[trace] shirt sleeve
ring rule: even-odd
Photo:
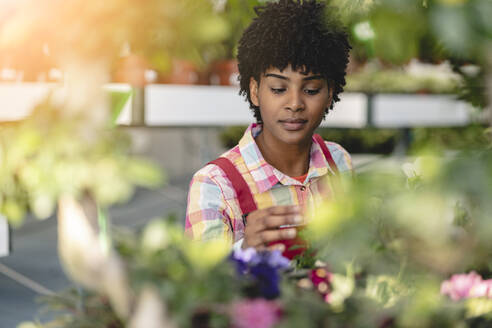
[[[223,193],[221,187],[213,175],[202,172],[202,169],[194,175],[190,185],[188,196],[185,224],[185,235],[195,240],[207,240],[224,238],[232,242],[233,238],[230,223],[230,210]]]

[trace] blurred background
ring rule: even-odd
[[[131,230],[138,230],[155,217],[173,215],[183,223],[188,182],[195,171],[237,143],[253,116],[243,98],[238,95],[237,42],[254,15],[254,7],[268,0],[108,0],[104,1],[20,0],[0,0],[0,212],[4,217],[0,231],[4,257],[0,258],[0,327],[12,327],[35,316],[39,307],[34,300],[36,295],[53,293],[71,284],[62,270],[73,276],[77,269],[70,269],[70,255],[58,249],[63,243],[64,226],[73,231],[73,223],[63,223],[59,213],[67,194],[79,201],[88,195],[106,215],[95,215],[93,236],[103,249],[109,249],[105,227],[110,224]],[[330,15],[335,13],[346,26],[352,47],[345,90],[340,101],[322,124],[319,132],[324,138],[341,144],[352,154],[356,171],[402,164],[424,150],[446,158],[463,150],[481,149],[489,145],[492,119],[492,4],[489,0],[328,0]]]
[[[111,115],[118,124],[134,135],[138,149],[157,157],[171,177],[185,177],[224,149],[234,145],[243,129],[230,126],[245,126],[252,121],[246,104],[237,94],[237,65],[235,59],[237,41],[254,14],[253,8],[263,1],[185,1],[179,4],[168,1],[148,1],[144,4],[136,4],[131,1],[115,1],[89,9],[83,4],[60,5],[49,0],[39,7],[23,2],[2,0],[2,51],[0,55],[0,73],[2,105],[0,117],[1,121],[13,121],[27,116],[35,103],[44,97],[59,84],[68,84],[72,62],[81,58],[88,63],[98,61],[103,70],[100,74],[108,90],[131,93],[124,106],[114,107]],[[476,124],[487,122],[485,93],[490,47],[489,1],[332,1],[331,4],[347,27],[353,49],[351,55],[344,100],[323,124],[323,137],[343,144],[351,153],[373,153],[380,154],[405,153],[429,138],[453,148],[460,147],[458,135],[473,133]],[[176,142],[156,143],[149,140],[160,138],[175,138]],[[80,72],[73,72],[80,79]]]

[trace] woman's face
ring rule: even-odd
[[[301,70],[294,70],[290,65],[282,71],[276,68],[267,69],[261,77],[259,85],[252,77],[250,84],[250,93],[253,104],[259,107],[263,124],[264,137],[272,138],[277,142],[288,144],[302,144],[310,141],[315,130],[321,122],[325,114],[325,110],[330,106],[332,98],[332,91],[325,78],[320,75],[305,72]]]

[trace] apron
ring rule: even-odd
[[[245,226],[248,214],[258,209],[258,208],[250,189],[243,177],[230,160],[224,157],[220,157],[208,163],[218,165],[224,172],[231,183],[236,193],[242,213],[243,220],[245,220]],[[277,241],[269,244],[270,245],[281,243],[285,245],[285,251],[281,254],[291,260],[294,257],[303,253],[307,247],[307,242],[299,237],[293,239]],[[326,144],[320,135],[314,133],[313,137],[320,146],[327,161],[334,174],[335,181],[334,183],[335,189],[340,189],[340,179],[337,167]],[[299,246],[294,249],[289,249],[293,246]]]

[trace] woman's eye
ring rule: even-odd
[[[320,89],[305,89],[305,93],[309,95],[315,95],[319,93]]]
[[[271,88],[271,91],[275,94],[279,94],[283,93],[286,89],[284,88]]]

